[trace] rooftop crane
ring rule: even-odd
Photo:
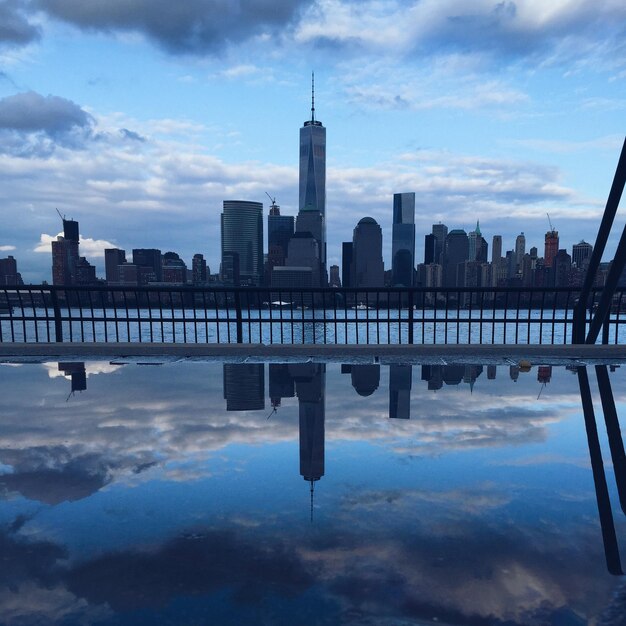
[[[547,215],[550,227],[550,230],[553,234],[555,231],[555,230],[552,223],[550,218],[549,213],[546,213],[546,215]]]

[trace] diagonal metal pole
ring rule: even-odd
[[[574,310],[574,318],[572,343],[585,343],[585,325],[587,303],[608,239],[626,182],[626,138],[625,138],[611,188],[600,225],[579,299]]]

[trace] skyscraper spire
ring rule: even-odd
[[[314,72],[312,72],[312,98],[311,117],[311,121],[314,122],[315,120],[314,113],[315,115],[314,96]]]

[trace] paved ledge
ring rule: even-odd
[[[278,362],[312,360],[324,362],[399,363],[446,363],[458,362],[515,364],[524,359],[532,364],[592,364],[596,362],[626,364],[626,346],[610,345],[390,345],[254,344],[183,344],[161,343],[0,343],[0,362],[42,362],[48,360],[120,360],[128,362],[193,360],[238,362],[269,361]]]

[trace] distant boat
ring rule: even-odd
[[[351,307],[354,310],[373,310],[373,307],[370,307],[363,303],[359,303],[358,305]]]
[[[287,302],[278,300],[279,301],[275,301],[271,302],[271,306],[274,308],[282,308],[291,306],[291,302]]]

